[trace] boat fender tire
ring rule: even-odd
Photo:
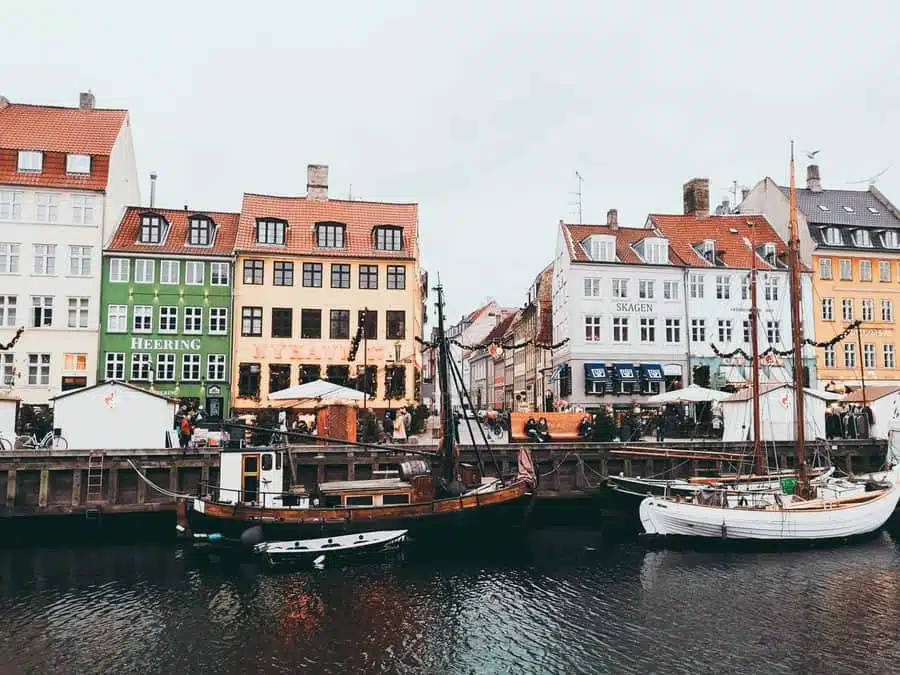
[[[261,543],[263,540],[263,534],[261,526],[257,525],[243,531],[240,536],[240,544],[244,547],[251,548],[257,544]]]

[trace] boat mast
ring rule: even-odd
[[[748,221],[751,231],[751,260],[750,287],[751,302],[750,319],[750,328],[752,355],[752,397],[754,466],[753,472],[761,476],[766,472],[765,459],[761,440],[760,389],[760,357],[758,341],[758,309],[756,251],[756,230],[752,222]]]
[[[444,330],[444,314],[443,287],[439,282],[435,289],[437,293],[437,312],[438,370],[439,384],[441,391],[441,451],[443,459],[442,475],[448,484],[454,479],[455,470],[454,461],[454,433],[452,419],[451,399],[448,366],[448,345]]]
[[[803,341],[801,315],[801,278],[795,178],[794,145],[791,140],[790,177],[790,223],[789,244],[790,292],[791,302],[794,372],[795,443],[795,468],[797,472],[799,491],[800,496],[807,497],[809,490],[805,448],[805,424],[803,362]]]

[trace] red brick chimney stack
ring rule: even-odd
[[[683,189],[683,197],[684,215],[692,215],[703,218],[709,216],[709,178],[694,178],[684,184]]]
[[[822,192],[823,190],[821,182],[819,169],[818,165],[812,164],[807,166],[807,188],[812,192]]]
[[[618,230],[618,216],[617,209],[610,209],[607,213],[607,224],[610,229],[614,231]]]

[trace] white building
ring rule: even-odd
[[[791,441],[795,439],[794,400],[794,390],[791,384],[782,383],[761,386],[762,394],[760,398],[761,441]],[[721,402],[723,415],[723,442],[733,442],[737,443],[753,440],[753,417],[751,395],[752,389],[746,388]],[[805,388],[804,401],[804,416],[805,438],[810,441],[826,437],[825,422],[825,413],[827,404],[841,397],[829,393]]]
[[[0,353],[0,386],[20,398],[24,404],[46,404],[55,393],[94,383],[97,371],[101,252],[120,218],[125,205],[139,203],[139,188],[128,114],[125,110],[96,109],[92,93],[82,93],[79,108],[14,104],[0,96],[0,344],[11,340],[20,326],[25,329],[13,349]]]
[[[12,448],[16,436],[15,429],[19,403],[17,398],[0,393],[0,437],[8,441],[9,445],[1,444],[7,447]]]
[[[53,399],[54,409],[54,427],[61,429],[61,435],[67,440],[69,449],[152,449],[165,447],[167,432],[173,428],[177,401],[151,391],[121,382],[110,381],[60,394]]]

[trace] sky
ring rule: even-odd
[[[4,61],[0,93],[14,102],[77,106],[79,92],[91,88],[99,106],[130,110],[144,204],[149,198],[149,172],[159,173],[157,204],[164,207],[238,211],[243,191],[304,195],[307,163],[329,164],[331,196],[363,199],[419,203],[422,266],[444,284],[451,323],[492,297],[506,306],[522,306],[531,282],[554,257],[559,220],[578,222],[576,170],[582,177],[582,222],[605,222],[607,209],[617,208],[621,225],[641,226],[648,213],[681,213],[683,183],[693,177],[709,177],[713,205],[728,197],[734,184],[750,187],[766,175],[787,183],[790,138],[796,140],[799,182],[805,178],[805,151],[817,149],[824,187],[866,187],[865,179],[889,167],[876,186],[900,204],[900,146],[896,117],[900,95],[891,78],[900,64],[900,3],[883,0],[832,3],[758,0],[752,3],[643,1],[634,3],[461,0],[440,3],[403,0],[308,2],[128,2],[36,0],[9,4],[3,11]]]

